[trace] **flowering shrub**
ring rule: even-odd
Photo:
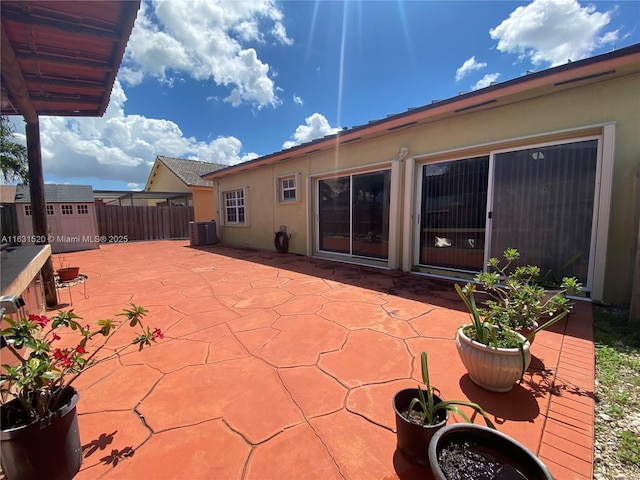
[[[3,406],[14,398],[19,401],[20,413],[13,412],[14,425],[2,425],[3,429],[27,424],[48,416],[60,407],[60,402],[69,386],[84,372],[99,363],[115,357],[124,350],[134,345],[140,350],[163,338],[162,330],[143,325],[142,318],[149,312],[142,307],[131,304],[131,308],[118,315],[126,318],[122,321],[107,319],[97,321],[94,326],[79,323],[80,317],[72,312],[59,311],[57,315],[50,319],[45,316],[33,315],[17,320],[5,318],[8,328],[2,329],[1,334],[9,351],[18,359],[17,365],[3,364],[0,376],[0,392]],[[102,350],[117,331],[126,325],[137,330],[137,335],[127,344],[117,348],[110,354],[98,359],[97,354]],[[76,332],[80,335],[79,343],[72,347],[56,346],[61,344],[63,328],[67,331]],[[90,341],[98,337],[100,341]]]

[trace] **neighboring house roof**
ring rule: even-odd
[[[18,188],[14,185],[2,185],[0,188],[0,203],[5,204],[11,204],[15,202],[16,188]]]
[[[469,112],[495,108],[554,93],[599,81],[610,76],[622,76],[638,72],[640,68],[640,43],[611,52],[529,74],[444,100],[434,101],[430,104],[416,108],[412,108],[405,112],[390,115],[383,119],[371,121],[367,124],[344,129],[335,134],[327,136],[287,149],[218,170],[202,177],[211,180],[252,168],[267,165],[297,157],[335,148],[336,146],[379,136],[420,124],[429,123]]]
[[[202,175],[208,174],[214,171],[227,167],[227,165],[218,164],[207,162],[170,157],[158,155],[155,162],[159,162],[164,165],[184,183],[188,186],[210,186],[214,185],[211,181],[203,180]],[[149,181],[147,181],[147,188],[149,185]]]
[[[45,196],[45,201],[49,203],[94,203],[94,198],[92,186],[88,185],[68,185],[44,184]],[[19,185],[16,190],[15,203],[31,203],[29,186]]]

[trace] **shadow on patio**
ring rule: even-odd
[[[98,250],[65,254],[66,260],[78,265],[88,277],[86,299],[77,285],[71,289],[74,311],[88,321],[111,317],[132,303],[148,308],[147,324],[163,329],[166,339],[143,351],[124,354],[85,373],[76,384],[81,396],[78,408],[84,459],[78,480],[101,478],[134,479],[188,478],[255,479],[396,479],[431,478],[424,468],[411,465],[396,451],[395,424],[391,400],[396,390],[415,386],[420,376],[419,353],[428,350],[432,383],[449,399],[468,399],[482,404],[501,431],[512,436],[539,455],[557,478],[591,479],[593,457],[593,350],[591,305],[581,301],[567,321],[539,334],[531,350],[534,360],[522,383],[506,394],[491,393],[474,386],[455,352],[455,329],[469,318],[450,283],[413,275],[265,251],[227,247],[190,248],[187,241],[158,241],[103,246]],[[66,291],[59,291],[60,301],[67,301]]]

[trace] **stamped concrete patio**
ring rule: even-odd
[[[523,382],[507,394],[488,393],[472,384],[456,353],[454,338],[456,327],[469,319],[451,284],[418,276],[278,253],[217,245],[206,248],[191,248],[187,241],[159,241],[100,246],[99,250],[64,254],[67,262],[79,265],[88,278],[85,299],[82,284],[58,292],[63,307],[71,295],[74,311],[88,322],[116,314],[133,302],[149,309],[148,323],[165,331],[165,339],[141,352],[131,351],[94,368],[76,382],[81,395],[78,411],[85,461],[76,479],[349,479],[378,480],[431,478],[427,470],[410,464],[396,451],[395,426],[391,400],[397,389],[415,387],[420,375],[419,352],[428,351],[432,381],[448,399],[469,399],[483,405],[501,431],[511,435],[541,457],[557,479],[591,479],[593,458],[594,358],[591,306],[581,301],[567,322],[539,335],[532,347],[533,362]]]

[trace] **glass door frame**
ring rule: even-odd
[[[602,240],[602,230],[608,231],[608,210],[610,203],[602,194],[610,193],[610,179],[612,171],[613,143],[614,130],[608,126],[603,126],[603,134],[585,135],[579,135],[546,142],[537,142],[533,141],[503,148],[493,148],[489,147],[485,150],[474,149],[472,153],[466,154],[451,152],[451,156],[446,157],[439,155],[437,160],[431,162],[427,161],[428,157],[416,158],[415,170],[414,195],[415,201],[412,210],[414,216],[413,227],[413,265],[425,268],[427,273],[449,278],[471,273],[467,270],[441,267],[420,264],[420,245],[423,177],[425,165],[459,160],[484,155],[489,156],[484,255],[484,271],[490,256],[492,225],[491,213],[493,209],[494,191],[495,155],[502,153],[568,144],[591,140],[597,140],[596,175],[592,218],[587,281],[583,288],[588,291],[593,292],[596,266],[601,255],[598,251],[606,251],[606,238]],[[607,225],[602,226],[603,216],[606,221]]]
[[[361,263],[365,263],[377,266],[387,266],[391,268],[398,268],[397,240],[400,221],[399,217],[400,165],[399,161],[392,161],[370,165],[366,167],[336,171],[329,173],[309,176],[312,186],[310,193],[313,203],[311,226],[312,234],[311,255],[317,255]],[[386,259],[378,258],[324,250],[320,250],[320,230],[319,226],[320,210],[320,194],[319,181],[349,176],[350,191],[353,185],[353,176],[357,175],[377,173],[378,172],[389,171],[391,176],[390,189],[389,215],[388,254]],[[353,252],[353,232],[352,228],[353,218],[353,206],[350,202],[350,236],[349,243],[351,252]]]

